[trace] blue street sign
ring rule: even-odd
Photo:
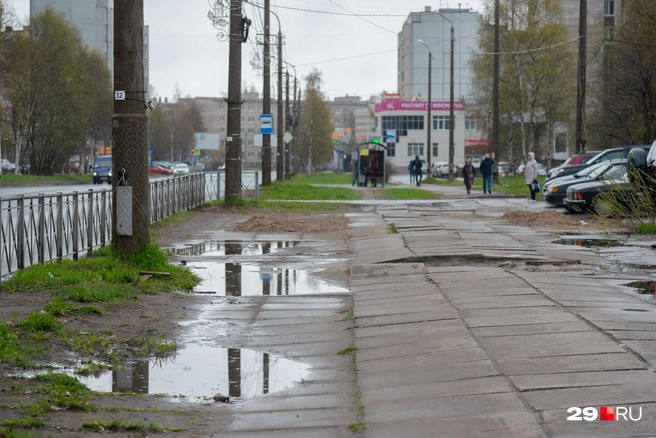
[[[263,114],[261,115],[260,116],[260,133],[263,134],[273,134],[273,115],[271,114]]]

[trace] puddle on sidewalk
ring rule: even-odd
[[[639,294],[648,295],[656,295],[656,281],[643,280],[641,281],[635,281],[623,284],[626,286],[631,287],[636,289]]]
[[[170,255],[187,256],[196,256],[200,255],[217,256],[244,255],[253,256],[271,254],[284,249],[295,247],[299,245],[299,241],[272,241],[254,242],[246,243],[242,241],[211,241],[199,243],[187,244],[180,247],[175,246],[171,247],[161,248]]]
[[[202,279],[200,284],[194,289],[194,293],[212,294],[224,296],[282,295],[312,294],[327,293],[343,293],[350,291],[346,288],[334,285],[310,275],[308,271],[295,269],[276,268],[269,266],[265,266],[234,263],[200,262],[187,263],[188,268]]]
[[[237,401],[264,394],[281,391],[291,387],[305,379],[309,372],[309,365],[274,355],[246,349],[215,347],[203,345],[190,345],[180,350],[175,356],[167,358],[144,358],[140,360],[129,360],[118,367],[97,377],[76,377],[93,391],[121,393],[128,392],[143,394],[166,394],[175,401],[201,402],[211,400],[215,394],[226,395]]]
[[[562,238],[555,240],[551,241],[552,244],[567,245],[574,246],[578,246],[590,248],[595,247],[614,247],[623,246],[623,243],[617,240],[609,239],[592,239],[570,238]]]

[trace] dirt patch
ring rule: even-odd
[[[252,217],[245,222],[240,224],[236,228],[237,231],[250,232],[278,232],[301,233],[312,233],[341,231],[346,229],[347,222],[343,215],[330,215],[320,216],[298,217],[297,215],[283,214],[278,214],[268,215],[257,215]]]
[[[589,218],[581,219],[577,217],[571,216],[555,211],[549,211],[535,212],[518,210],[506,213],[501,218],[512,224],[537,228],[562,229],[598,229],[597,221],[593,218]]]

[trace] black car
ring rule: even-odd
[[[631,186],[626,173],[620,177],[615,179],[607,179],[597,180],[571,186],[567,190],[567,197],[565,200],[565,208],[571,212],[584,212],[590,210],[594,207],[595,211],[599,214],[606,215],[606,211],[603,211],[603,206],[599,206],[595,204],[595,198],[602,193],[607,193],[612,191],[616,191],[619,187],[627,187]]]
[[[545,183],[547,183],[558,178],[574,174],[591,165],[610,160],[622,159],[626,159],[631,150],[642,149],[646,152],[648,152],[651,146],[649,145],[641,145],[637,146],[623,146],[625,147],[607,149],[601,152],[597,155],[586,162],[587,163],[571,166],[567,166],[559,173],[547,179]]]
[[[566,194],[569,187],[575,185],[592,181],[607,180],[621,178],[626,172],[626,159],[620,160],[605,161],[589,167],[573,175],[556,179],[545,185],[543,193],[544,200],[549,203],[554,205],[561,206],[565,205]]]

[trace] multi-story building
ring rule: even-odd
[[[89,49],[97,51],[105,60],[110,71],[113,82],[114,62],[114,0],[30,0],[30,15],[36,15],[48,8],[59,14],[63,14],[70,24],[78,29],[82,41]],[[149,84],[149,45],[148,26],[144,27],[144,66],[145,86],[144,90],[148,90]]]
[[[376,122],[373,109],[374,101],[364,101],[358,96],[346,96],[342,97],[337,97],[332,101],[328,101],[327,103],[331,113],[331,121],[335,132],[350,130],[349,135],[353,144],[366,141],[376,136]]]
[[[255,92],[242,93],[241,133],[242,137],[242,167],[247,168],[261,168],[262,154],[262,145],[259,130],[260,116],[263,112],[262,98]],[[227,104],[224,97],[197,97],[180,99],[181,101],[193,102],[199,109],[202,116],[206,132],[220,134],[220,147],[219,156],[221,161],[225,155],[225,139],[227,135]],[[272,159],[272,167],[275,169],[277,149],[277,101],[272,99],[271,108],[274,119],[274,133],[271,137],[272,147],[271,151]]]

